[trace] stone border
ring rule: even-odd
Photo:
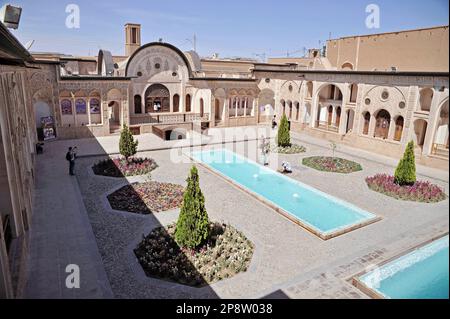
[[[363,167],[360,163],[350,160],[341,157],[317,156],[308,156],[310,157],[305,157],[301,159],[301,165],[310,169],[312,169],[316,171],[328,174],[338,174],[343,175],[343,176],[365,171]],[[324,170],[319,169],[308,165],[304,164],[304,160],[314,158],[324,158],[322,157],[334,158],[357,164],[361,167],[361,168],[362,169],[349,172],[330,171]]]
[[[234,181],[230,178],[220,173],[214,169],[203,163],[196,160],[189,154],[183,153],[194,162],[198,164],[212,173],[216,176],[224,180],[236,188],[245,193],[249,195],[253,198],[261,202],[281,215],[292,222],[312,233],[317,236],[323,240],[328,240],[342,235],[377,222],[383,219],[381,216],[376,216],[359,223],[350,225],[350,226],[339,229],[329,233],[325,233],[321,232],[304,222],[292,216],[291,214],[277,206],[262,196],[255,193],[247,189]]]
[[[127,262],[136,278],[138,282],[152,281],[157,285],[166,289],[174,289],[183,290],[186,294],[190,291],[199,291],[203,289],[213,289],[214,286],[226,285],[230,280],[238,280],[239,277],[251,273],[256,273],[258,261],[262,263],[262,260],[254,240],[250,238],[243,232],[247,239],[251,241],[254,246],[253,255],[247,271],[239,273],[229,278],[224,279],[205,286],[198,287],[194,287],[186,285],[155,277],[147,276],[143,268],[133,250],[142,242],[142,234],[136,236],[126,247]],[[145,225],[142,230],[144,234],[148,234],[154,230],[161,227],[166,227],[173,223],[172,222],[165,224],[159,224],[155,225],[154,223]],[[230,223],[226,223],[227,225],[231,225]]]
[[[108,179],[117,181],[121,179],[126,179],[128,180],[136,178],[140,178],[151,175],[151,174],[159,168],[159,165],[155,162],[158,166],[155,169],[148,173],[143,175],[138,175],[128,176],[116,177],[101,175],[97,175],[93,170],[93,166],[99,161],[109,159],[113,159],[110,157],[115,155],[111,155],[105,154],[102,156],[103,155],[84,157],[80,157],[83,158],[94,158],[98,157],[99,159],[99,160],[95,162],[91,165],[87,166],[88,171],[88,175],[91,177]],[[100,159],[100,158],[101,157],[105,159]]]
[[[365,294],[374,299],[388,299],[388,298],[376,290],[368,286],[360,280],[360,277],[374,270],[365,270],[358,273],[345,280],[350,283],[354,286],[360,290]],[[450,234],[447,231],[446,233],[436,236],[426,241],[411,248],[401,252],[384,261],[379,263],[375,267],[379,268],[396,260],[414,251],[430,244]]]
[[[160,167],[158,167],[154,170],[151,172],[144,175],[127,176],[119,177],[115,177],[100,175],[95,174],[93,170],[93,165],[89,165],[87,166],[86,166],[88,173],[89,177],[114,181],[120,181],[120,179],[124,179],[128,181],[129,183],[133,183],[134,181],[133,182],[134,179],[143,178],[150,175],[150,177],[152,173]],[[107,156],[109,155],[104,155]]]
[[[150,214],[143,214],[113,209],[108,199],[108,196],[121,189],[124,187],[129,186],[135,182],[125,182],[124,180],[124,182],[117,185],[112,188],[106,192],[102,194],[100,199],[102,203],[103,208],[107,211],[112,212],[118,214],[125,215],[129,216],[129,215],[141,217],[141,218],[149,216],[155,216],[158,214],[168,213],[175,212],[180,210],[180,208],[173,209],[165,211],[157,212],[153,212]],[[137,180],[136,183],[141,183]]]

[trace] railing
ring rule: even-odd
[[[319,129],[324,129],[328,131],[337,132],[339,131],[339,128],[333,124],[328,124],[328,122],[320,121],[316,121],[316,127],[321,128]]]
[[[434,143],[432,149],[432,155],[437,155],[445,157],[449,157],[449,148],[446,146],[448,145]]]
[[[168,124],[185,123],[189,123],[197,121],[209,121],[209,113],[205,113],[202,117],[199,113],[184,113],[178,114],[170,113],[170,114],[167,113],[163,114],[148,114],[144,115],[134,116],[130,118],[130,125],[155,124]]]

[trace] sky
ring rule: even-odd
[[[267,57],[302,56],[305,48],[316,48],[324,45],[326,40],[345,36],[396,31],[449,24],[449,0],[443,0],[312,0],[197,0],[193,1],[181,0],[131,0],[127,1],[111,0],[12,0],[8,1],[0,0],[0,5],[9,3],[23,8],[19,29],[12,32],[24,45],[34,40],[30,51],[56,52],[74,55],[97,55],[99,48],[111,51],[115,55],[124,55],[124,25],[129,22],[142,24],[142,43],[154,42],[161,38],[185,51],[193,49],[192,39],[195,33],[197,40],[197,51],[203,58],[218,52],[220,57],[235,57],[260,58],[263,54]],[[76,4],[80,11],[80,28],[66,28],[66,7],[71,4]],[[370,4],[376,4],[380,9],[380,28],[367,28],[366,23],[367,16],[366,7]]]

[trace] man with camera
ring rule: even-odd
[[[66,154],[66,160],[69,161],[69,173],[71,176],[75,176],[74,171],[75,166],[76,154],[77,147],[69,147],[69,149],[67,153]]]

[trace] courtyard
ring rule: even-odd
[[[44,154],[37,158],[37,177],[35,210],[31,231],[31,255],[28,267],[30,271],[24,297],[29,298],[209,298],[370,298],[350,283],[353,276],[416,246],[448,233],[448,198],[438,203],[421,203],[398,200],[370,190],[365,181],[366,177],[381,173],[392,174],[399,160],[338,144],[334,155],[360,164],[363,169],[347,174],[326,173],[303,165],[302,159],[315,156],[332,156],[328,141],[292,132],[292,141],[306,148],[306,152],[291,155],[278,153],[271,163],[275,169],[285,160],[291,164],[293,171],[290,177],[381,217],[379,221],[326,241],[282,216],[266,205],[199,164],[200,185],[205,197],[206,207],[211,220],[229,224],[245,234],[255,247],[249,270],[199,289],[146,276],[133,251],[140,242],[156,227],[172,225],[178,218],[179,208],[145,215],[113,210],[107,196],[129,184],[150,181],[186,186],[186,178],[193,163],[182,152],[197,149],[219,149],[224,147],[257,161],[260,134],[274,139],[276,132],[264,126],[242,128],[249,132],[256,132],[245,138],[240,129],[210,129],[207,135],[192,140],[164,142],[149,134],[139,135],[140,146],[138,156],[154,159],[159,166],[146,176],[116,178],[94,175],[92,165],[112,154],[117,154],[118,136],[72,141],[68,140],[46,143]],[[418,165],[417,170],[418,179],[429,181],[441,187],[449,194],[448,172]],[[79,265],[81,272],[81,289],[69,291],[65,286],[65,267],[70,264]],[[80,151],[76,166],[76,177],[68,176],[64,154],[67,148],[76,145]]]

